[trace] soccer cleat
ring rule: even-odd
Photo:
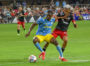
[[[17,34],[17,36],[20,36],[20,34]]]
[[[39,59],[42,55],[42,60],[45,60],[45,52],[43,52],[39,55]]]
[[[64,58],[61,58],[59,55],[59,59],[64,62],[67,62],[68,60]]]
[[[63,58],[59,58],[61,61],[65,62],[69,61],[67,59]]]

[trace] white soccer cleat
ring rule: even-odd
[[[17,34],[17,36],[20,36],[20,34]]]

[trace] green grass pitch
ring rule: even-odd
[[[47,49],[46,54],[46,60],[42,61],[38,56],[40,53],[35,47],[33,44],[32,39],[33,41],[33,36],[35,35],[37,28],[38,27],[34,28],[34,29],[31,34],[28,38],[25,38],[25,34],[22,28],[21,29],[21,35],[19,36],[17,36],[17,24],[0,24],[0,66],[90,66],[90,20],[88,21],[77,21],[78,27],[77,29],[74,28],[72,23],[70,24],[68,32],[68,44],[66,49],[64,53],[64,57],[68,59],[70,61],[66,62],[63,62],[58,59],[59,55],[59,53],[57,51],[55,46],[51,44],[49,46]],[[29,63],[28,61],[28,57],[32,54],[36,56],[37,56],[37,62],[35,63]],[[26,23],[26,32],[28,32],[29,28],[29,27],[31,24],[32,23],[28,23],[27,25]],[[60,45],[61,46],[62,46],[62,42],[60,38],[58,37],[57,39]],[[55,23],[52,28],[52,30],[55,28],[56,24],[57,23]],[[46,42],[41,43],[43,44],[39,44],[43,47],[45,43]]]

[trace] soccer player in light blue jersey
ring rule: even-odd
[[[46,59],[45,58],[45,54],[44,50],[40,47],[40,43],[44,41],[49,42],[47,43],[51,43],[55,45],[60,55],[62,61],[67,61],[63,56],[63,54],[60,47],[58,43],[51,33],[51,28],[54,22],[55,22],[55,18],[52,18],[53,14],[52,11],[49,10],[46,17],[45,18],[41,17],[41,18],[37,20],[37,22],[32,24],[30,28],[28,34],[27,32],[26,37],[28,37],[35,26],[38,25],[38,29],[36,35],[33,40],[34,45],[38,48],[36,49],[38,49],[42,52],[41,53],[39,56],[40,58],[42,55],[42,60]]]

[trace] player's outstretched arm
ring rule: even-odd
[[[24,36],[27,37],[28,37],[33,29],[37,24],[38,23],[33,23],[29,29],[29,32]]]
[[[57,17],[57,19],[67,19],[67,18],[69,15],[70,14],[65,11],[63,11],[65,15],[63,16]]]
[[[75,20],[72,20],[74,27],[77,28],[77,25]]]

